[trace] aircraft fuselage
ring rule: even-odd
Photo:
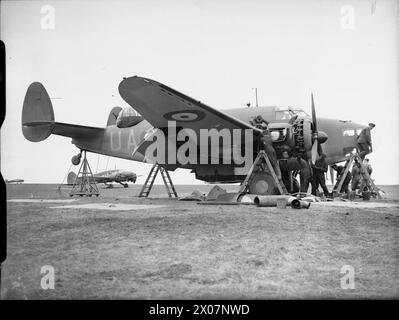
[[[115,125],[107,126],[102,136],[95,136],[74,138],[72,141],[79,149],[110,156],[142,162],[152,162],[141,153],[135,152],[138,146],[145,140],[145,136],[149,134],[153,129],[152,124],[144,120],[133,126],[126,128],[119,128]],[[322,145],[328,165],[344,161],[346,157],[356,146],[356,139],[364,125],[351,122],[332,119],[318,118],[318,130],[322,131],[327,134],[328,138]],[[242,181],[245,176],[238,176],[234,174],[234,165],[221,163],[217,164],[200,164],[199,160],[196,164],[189,164],[181,165],[174,163],[168,163],[166,159],[165,167],[170,170],[181,168],[191,169],[196,172],[196,178],[211,182],[235,182]],[[305,118],[310,117],[300,109],[293,110],[274,107],[251,107],[249,108],[244,108],[224,110],[223,111],[247,123],[254,117],[258,115],[273,125],[284,124],[287,126],[289,121],[293,114],[297,114]]]

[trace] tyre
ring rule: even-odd
[[[280,194],[280,193],[276,184],[273,178],[270,174],[263,172],[256,174],[254,178],[252,180],[249,185],[249,191],[251,194],[264,195],[276,195]]]

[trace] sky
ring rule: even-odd
[[[128,107],[127,103],[119,96],[118,86],[123,77],[138,75],[154,79],[220,110],[244,106],[248,102],[255,104],[254,87],[258,90],[259,105],[301,106],[310,113],[310,92],[314,93],[318,117],[348,120],[364,124],[375,122],[377,127],[372,131],[374,152],[369,157],[374,170],[373,175],[377,184],[399,184],[399,154],[397,138],[399,131],[399,4],[396,0],[346,1],[335,0],[271,1],[240,0],[224,1],[196,0],[136,1],[1,1],[1,38],[6,44],[7,89],[7,107],[6,118],[1,130],[1,172],[5,179],[21,178],[30,183],[61,183],[67,174],[71,159],[78,151],[69,138],[53,136],[42,142],[32,143],[23,137],[21,127],[21,111],[26,90],[31,82],[39,81],[43,83],[52,99],[56,121],[83,125],[104,127],[111,109],[115,106]],[[142,184],[152,165],[90,154],[88,157],[93,171],[118,168],[130,170],[142,175],[137,181]],[[175,184],[190,184],[201,183],[188,170],[178,169],[170,174]]]

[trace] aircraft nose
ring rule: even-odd
[[[317,139],[320,144],[321,144],[327,141],[328,137],[328,136],[325,132],[321,131],[320,132],[319,130]]]

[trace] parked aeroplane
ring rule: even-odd
[[[22,179],[15,179],[9,180],[5,179],[5,183],[8,184],[20,184],[24,182],[24,180]]]
[[[329,165],[344,161],[356,146],[356,137],[365,126],[354,122],[316,117],[315,108],[312,94],[312,112],[311,116],[299,108],[265,107],[242,108],[219,111],[156,81],[141,77],[135,76],[123,79],[119,85],[119,94],[131,106],[126,108],[114,107],[110,113],[106,128],[92,127],[55,122],[52,104],[48,94],[41,83],[35,82],[29,86],[24,101],[22,115],[22,130],[26,139],[35,142],[44,140],[52,134],[70,137],[78,149],[136,161],[153,163],[154,159],[148,156],[147,149],[161,130],[166,135],[169,142],[168,124],[173,120],[176,125],[176,132],[187,137],[194,135],[200,136],[202,129],[213,129],[231,132],[235,129],[245,130],[249,128],[254,142],[263,132],[253,125],[253,120],[260,117],[269,123],[274,148],[279,159],[284,150],[289,150],[293,157],[299,156],[313,162],[321,152],[325,153]],[[171,161],[178,151],[168,148],[164,163],[159,163],[167,170],[182,168],[191,169],[195,174],[197,179],[208,182],[231,183],[244,181],[247,170],[237,174],[237,165],[220,161],[225,155],[226,150],[218,145],[209,147],[209,141],[196,141],[196,159],[183,164]],[[275,191],[273,179],[264,175],[255,181],[252,189],[261,194],[269,194]],[[253,160],[256,156],[256,149],[241,139],[241,155],[247,148],[254,151]],[[227,151],[232,158],[237,147],[232,141]],[[71,160],[75,165],[80,162],[80,153]],[[183,145],[182,140],[177,145]]]
[[[111,187],[113,182],[119,183],[126,188],[128,187],[128,182],[136,183],[137,175],[133,172],[121,170],[108,170],[93,174],[93,178],[96,183],[103,183],[109,187]],[[67,177],[67,184],[72,185],[75,183],[79,183],[80,179],[72,170]]]

